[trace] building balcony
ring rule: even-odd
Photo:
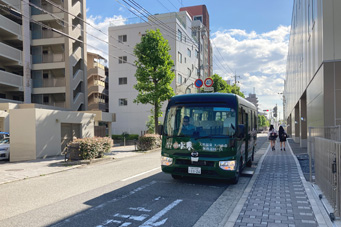
[[[6,44],[0,42],[0,59],[3,63],[8,61],[9,65],[11,61],[12,63],[13,64],[17,64],[21,66],[22,66],[22,51],[21,51]]]
[[[34,95],[41,94],[57,94],[66,93],[66,87],[42,87],[38,88],[33,88],[32,90],[32,94],[36,94]]]
[[[98,67],[96,67],[94,68],[89,69],[88,68],[87,73],[89,79],[92,75],[98,75],[104,77],[105,77],[105,72],[103,67],[103,69]]]
[[[19,11],[20,11],[21,7],[21,0],[1,0],[1,1],[10,6],[14,8]]]
[[[19,90],[22,90],[23,88],[23,77],[19,75],[18,75],[8,72],[0,70],[0,85],[4,85],[16,88]]]
[[[56,69],[60,69],[65,68],[65,60],[64,53],[60,53],[56,54],[52,54],[40,55],[36,55],[32,56],[32,70],[43,70]]]
[[[37,88],[52,87],[66,87],[65,78],[50,78],[48,79],[34,79],[32,80],[33,84],[33,88]]]
[[[108,96],[108,90],[104,88],[106,87],[101,86],[97,86],[93,85],[95,86],[89,86],[88,89],[88,97],[92,95],[94,93],[102,94],[103,95]]]
[[[0,16],[0,22],[1,20],[0,26],[0,30],[3,38],[6,37],[12,37],[14,36],[21,40],[22,40],[22,30],[21,25],[1,15]]]
[[[94,110],[107,111],[108,109],[108,104],[106,103],[102,103],[90,102],[88,105],[88,110]]]

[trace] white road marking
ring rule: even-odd
[[[121,225],[120,226],[120,227],[124,227],[128,226],[132,224],[131,222],[126,222]]]
[[[157,201],[161,199],[161,198],[162,197],[158,197],[153,200]]]
[[[152,169],[145,172],[140,173],[140,174],[135,175],[131,177],[126,178],[120,181],[124,181],[123,182],[131,179],[145,174],[159,169],[162,167],[158,167],[153,169]]]
[[[151,210],[146,209],[143,207],[139,207],[135,208],[131,207],[128,209],[132,210],[144,212],[150,212]]]
[[[119,201],[128,197],[152,185],[158,182],[154,181],[151,181],[150,183],[143,185],[137,188],[122,196],[108,201],[101,204],[95,207],[91,208],[84,212],[79,213],[73,216],[58,223],[52,226],[64,226],[65,223],[69,223],[71,220],[87,215],[91,212],[95,211],[102,208],[111,203]],[[100,226],[102,225],[97,225]]]
[[[184,200],[179,199],[177,200],[176,200],[172,203],[159,212],[149,219],[139,227],[144,227],[159,226],[163,224],[167,221],[168,218],[166,218],[158,222],[156,222],[156,221],[168,212],[173,208],[183,201]]]

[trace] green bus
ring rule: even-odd
[[[188,94],[175,96],[170,99],[167,107],[162,132],[161,168],[163,172],[171,174],[174,179],[178,179],[184,176],[190,176],[221,179],[227,179],[234,183],[238,182],[240,174],[245,166],[251,166],[254,156],[257,137],[257,110],[255,106],[245,99],[235,94],[217,93],[200,93],[198,94]]]

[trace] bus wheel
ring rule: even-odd
[[[178,175],[171,174],[172,178],[176,180],[181,179],[182,179],[182,176]]]

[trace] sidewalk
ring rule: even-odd
[[[294,155],[289,143],[287,143],[286,151],[280,151],[279,143],[277,142],[275,151],[271,151],[270,146],[260,161],[255,173],[236,208],[224,226],[256,226],[279,227],[284,226],[289,227],[294,226],[298,227],[327,226],[333,226],[327,214],[323,209],[323,205],[314,193],[311,185],[305,180],[298,161]]]
[[[83,164],[78,164],[74,162],[64,162],[64,156],[60,156],[56,157],[30,161],[10,163],[11,162],[0,162],[0,184],[8,183],[29,178],[43,176],[49,174],[65,171],[79,167]],[[135,151],[135,146],[121,146],[117,147],[113,147],[110,154],[108,154],[108,157],[98,161],[109,161],[113,159],[117,159],[136,155],[141,152]]]

